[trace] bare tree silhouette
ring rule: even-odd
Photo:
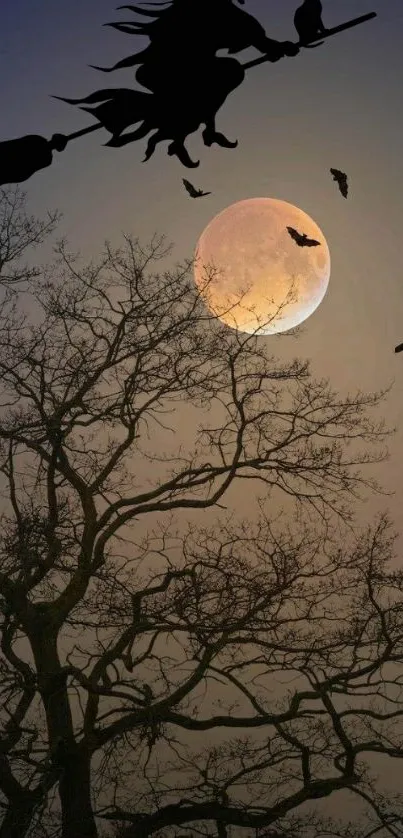
[[[0,188],[0,286],[5,289],[30,279],[37,275],[40,269],[30,268],[20,264],[21,257],[27,249],[40,245],[55,229],[62,216],[58,212],[48,213],[46,219],[41,220],[25,212],[25,194],[18,188]]]
[[[60,835],[64,838],[97,838],[102,824],[121,823],[124,836],[226,835],[314,834],[316,801],[346,791],[367,805],[368,815],[395,835],[401,803],[388,799],[371,772],[371,756],[402,757],[400,706],[402,574],[389,569],[394,537],[384,516],[363,532],[351,529],[354,499],[376,485],[364,469],[384,456],[379,447],[388,432],[376,417],[382,394],[340,396],[324,381],[314,381],[306,361],[279,362],[272,354],[273,342],[226,328],[207,311],[194,285],[189,264],[169,270],[163,267],[169,254],[163,240],[155,238],[146,249],[128,235],[119,250],[107,244],[100,259],[85,266],[60,242],[53,265],[39,276],[28,276],[23,299],[17,292],[3,303],[0,321],[0,468],[3,500],[0,546],[1,691],[0,780],[1,838]],[[266,494],[253,521],[221,508],[233,484],[249,495],[252,485],[261,486]],[[31,322],[25,313],[30,298],[34,315]],[[205,519],[210,508],[217,519]]]

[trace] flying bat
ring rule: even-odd
[[[348,186],[347,177],[346,173],[334,168],[330,168],[330,171],[333,177],[333,180],[337,182],[340,191],[343,197],[347,198],[348,192]]]
[[[201,189],[197,189],[186,179],[182,179],[185,187],[189,195],[194,198],[202,197],[211,194],[211,192],[205,192]]]
[[[399,353],[399,352],[403,351],[403,343],[402,343],[395,347],[395,353]]]
[[[314,239],[309,239],[305,233],[301,234],[295,229],[293,227],[287,226],[287,229],[292,239],[296,242],[298,246],[303,247],[308,247],[319,246],[320,242]]]

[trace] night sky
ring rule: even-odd
[[[110,136],[103,130],[71,143],[49,169],[39,172],[22,186],[28,193],[29,209],[39,215],[56,207],[65,215],[58,234],[67,236],[73,249],[89,258],[98,254],[105,238],[118,247],[122,230],[148,242],[154,232],[162,233],[175,244],[173,262],[191,256],[198,238],[208,222],[225,207],[241,199],[262,196],[278,198],[299,206],[317,222],[327,238],[332,260],[332,272],[327,297],[294,337],[259,338],[273,342],[277,354],[287,360],[294,356],[310,358],[315,377],[330,377],[332,385],[342,391],[375,390],[394,384],[383,409],[388,425],[398,425],[398,434],[389,442],[391,457],[385,465],[372,469],[395,496],[370,500],[365,509],[366,519],[375,508],[388,506],[396,520],[403,503],[402,472],[403,355],[394,355],[394,346],[403,340],[403,302],[400,239],[403,226],[402,185],[402,144],[403,122],[401,103],[403,7],[402,0],[323,0],[323,18],[327,28],[373,10],[379,14],[375,20],[329,39],[320,48],[302,50],[298,56],[251,69],[244,84],[231,95],[217,117],[217,128],[240,144],[236,150],[204,147],[199,133],[186,141],[191,157],[201,160],[199,169],[190,172],[166,153],[166,144],[159,145],[149,163],[142,163],[146,140],[116,150],[101,146]],[[92,118],[75,107],[50,98],[50,94],[78,98],[103,87],[134,86],[132,69],[106,76],[87,66],[92,63],[109,66],[148,42],[101,26],[106,22],[126,19],[131,13],[117,12],[111,0],[70,0],[69,4],[45,0],[6,0],[1,13],[0,79],[1,139],[10,139],[30,132],[49,137],[56,131],[68,133],[90,124]],[[297,40],[292,20],[297,0],[247,0],[244,8],[258,18],[272,38]],[[348,201],[342,199],[328,171],[331,166],[347,171],[351,183]],[[183,176],[214,194],[199,201],[190,199],[181,185]],[[259,56],[252,50],[237,57],[247,60]]]
[[[394,346],[403,341],[402,198],[402,160],[403,0],[323,0],[323,19],[327,28],[374,10],[378,18],[327,40],[321,48],[301,50],[298,56],[251,69],[243,85],[230,95],[217,117],[217,129],[240,144],[235,150],[204,146],[199,131],[185,143],[193,159],[200,159],[200,167],[192,172],[166,154],[166,143],[160,145],[148,163],[143,163],[146,139],[120,149],[102,147],[110,136],[102,130],[69,144],[64,153],[55,155],[54,164],[20,186],[28,193],[28,210],[40,216],[55,208],[64,214],[57,235],[67,237],[73,251],[80,250],[87,259],[98,256],[105,239],[119,247],[122,232],[130,233],[146,245],[156,231],[174,243],[172,265],[192,255],[198,238],[211,218],[234,202],[251,197],[269,197],[288,201],[311,215],[326,236],[332,260],[330,284],[322,304],[294,335],[258,338],[273,343],[273,352],[286,361],[294,357],[309,359],[314,377],[327,378],[341,394],[392,388],[382,409],[387,425],[398,430],[389,441],[390,459],[379,466],[369,466],[368,476],[377,477],[392,496],[372,497],[358,510],[361,518],[370,523],[376,510],[388,508],[399,530],[403,503],[403,354],[394,355]],[[51,98],[51,94],[80,99],[101,87],[135,87],[133,69],[105,75],[87,66],[94,63],[108,67],[148,43],[101,25],[107,22],[128,19],[131,12],[116,12],[113,0],[3,0],[0,13],[0,138],[4,140],[35,132],[49,138],[56,132],[69,133],[92,123],[92,118],[77,108]],[[244,8],[259,19],[269,36],[281,40],[297,40],[292,18],[299,0],[246,0]],[[328,171],[333,166],[349,174],[350,193],[347,201],[342,198]],[[213,195],[193,201],[182,187],[183,176]],[[248,509],[242,494],[246,485],[240,480],[231,490],[232,502],[253,516],[253,503]],[[186,417],[179,415],[177,425],[179,443],[186,434]],[[259,56],[252,50],[236,56],[245,62]],[[52,256],[49,244],[41,249],[41,260]]]

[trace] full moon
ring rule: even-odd
[[[196,247],[194,275],[196,285],[210,312],[227,325],[242,332],[269,335],[290,330],[305,321],[318,307],[325,295],[330,277],[330,254],[326,240],[321,230],[311,217],[297,207],[284,201],[270,198],[253,198],[234,203],[215,216],[202,233]],[[319,246],[301,247],[291,238],[286,226],[294,227],[298,231],[320,242]]]

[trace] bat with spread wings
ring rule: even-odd
[[[183,178],[183,183],[188,193],[192,198],[196,198],[205,196],[213,193],[209,192],[205,192],[201,189],[196,189],[188,180]]]
[[[330,168],[330,171],[333,177],[333,180],[337,182],[340,191],[343,197],[347,198],[348,193],[348,189],[347,174],[339,170],[334,168]]]
[[[314,239],[308,238],[305,233],[301,234],[293,227],[287,226],[287,229],[292,239],[296,242],[298,246],[303,247],[308,247],[319,246],[320,242]]]
[[[403,343],[402,343],[395,347],[395,353],[399,353],[399,352],[403,351]]]

